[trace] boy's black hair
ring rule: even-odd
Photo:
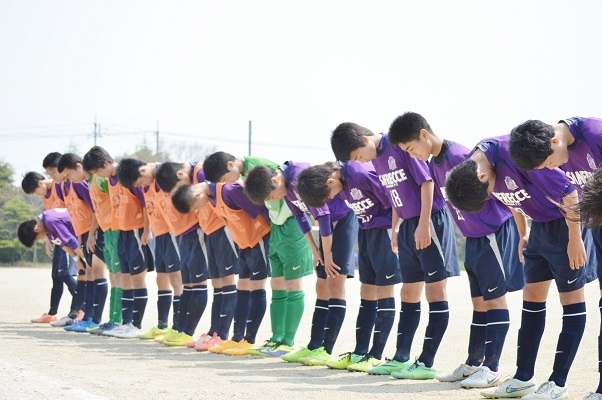
[[[224,174],[228,173],[227,163],[236,159],[233,155],[222,151],[218,151],[206,157],[203,163],[203,171],[205,175],[205,179],[212,182],[218,182]]]
[[[532,170],[540,166],[553,151],[551,147],[551,140],[554,136],[554,127],[539,120],[529,120],[512,129],[510,136],[509,152],[512,159],[518,168],[525,170]]]
[[[32,171],[25,174],[22,181],[21,185],[23,190],[26,194],[33,194],[39,186],[39,182],[44,180],[46,178],[42,174]]]
[[[277,170],[265,166],[257,165],[248,172],[246,182],[245,180],[244,192],[253,203],[260,205],[264,204],[264,202],[269,196],[271,191],[275,189],[270,179],[277,175]]]
[[[194,201],[194,196],[193,191],[191,185],[183,185],[178,187],[171,196],[171,200],[173,205],[176,210],[182,214],[186,214],[190,212],[192,208]]]
[[[105,162],[112,164],[114,160],[107,151],[103,148],[99,146],[94,146],[84,155],[82,164],[85,171],[91,173],[98,169],[105,168]]]
[[[121,185],[129,189],[133,187],[136,180],[140,178],[141,174],[139,168],[144,166],[148,164],[141,160],[132,158],[123,158],[120,162],[117,168],[116,173],[118,179]]]
[[[61,156],[61,153],[55,152],[50,152],[43,160],[43,161],[42,165],[44,169],[49,168],[57,168],[58,162]]]
[[[82,158],[78,155],[73,153],[66,153],[61,156],[58,162],[57,167],[58,172],[61,173],[66,169],[76,170],[78,164],[82,164],[83,162]]]
[[[588,180],[582,189],[581,199],[578,205],[578,212],[580,213],[580,217],[585,227],[592,228],[602,226],[602,169],[598,169],[594,173]]]
[[[366,145],[363,140],[363,136],[374,136],[374,133],[368,129],[355,123],[346,122],[338,125],[332,133],[330,141],[331,141],[331,147],[337,160],[344,161],[349,161],[351,152]]]
[[[448,200],[457,208],[462,211],[473,212],[481,210],[485,203],[489,195],[488,190],[489,182],[480,182],[477,172],[477,164],[473,159],[468,159],[454,167],[450,172],[446,180],[445,189]]]
[[[414,112],[406,112],[394,120],[390,126],[388,134],[388,138],[389,144],[394,145],[401,143],[407,143],[420,138],[420,131],[424,129],[431,133],[432,133],[431,127],[423,116]]]
[[[168,193],[172,191],[179,181],[177,174],[178,171],[184,168],[184,163],[170,162],[164,162],[157,168],[155,176],[157,183],[162,190]]]
[[[298,179],[296,186],[296,191],[306,205],[314,207],[322,207],[329,198],[331,191],[327,184],[327,181],[335,171],[340,170],[340,168],[338,164],[334,162],[327,162],[323,164],[309,167],[300,173]]]
[[[29,220],[20,224],[18,228],[18,237],[20,242],[26,247],[31,248],[35,243],[37,238],[37,234],[34,230],[35,226],[36,226],[37,222],[36,220]]]

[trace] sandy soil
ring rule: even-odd
[[[436,381],[404,381],[383,377],[289,364],[277,359],[257,357],[232,357],[197,352],[184,348],[172,348],[135,339],[128,340],[73,333],[49,326],[29,323],[29,319],[47,311],[51,281],[49,268],[0,268],[0,398],[56,399],[171,399],[286,398],[290,399],[359,398],[389,398],[395,394],[407,399],[480,399],[479,390],[464,390],[456,383],[449,384]],[[451,313],[449,328],[437,356],[435,365],[439,371],[452,370],[465,359],[471,310],[466,276],[450,279],[448,285]],[[597,341],[600,319],[598,311],[599,290],[596,282],[586,286],[589,322],[568,382],[571,398],[580,399],[597,385]],[[552,289],[548,306],[548,320],[536,368],[536,376],[539,382],[546,380],[550,374],[561,321],[561,309],[556,292]],[[348,282],[348,307],[347,316],[335,349],[335,354],[353,350],[354,343],[354,325],[359,302],[359,281],[355,279]],[[516,355],[516,342],[520,319],[521,293],[509,294],[512,322],[501,363],[503,374],[513,375]],[[313,276],[306,280],[306,311],[297,337],[299,345],[308,341],[315,296],[313,292]],[[156,323],[156,288],[153,275],[148,274],[149,301],[142,328],[149,328]],[[420,351],[427,315],[427,305],[423,299],[423,313],[412,353],[417,356]],[[384,355],[391,357],[394,353],[396,322]],[[269,338],[269,318],[266,314],[258,338]],[[71,299],[66,290],[58,314],[65,314]],[[208,328],[210,314],[206,310],[196,334]]]

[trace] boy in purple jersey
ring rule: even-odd
[[[264,166],[257,166],[248,173],[245,190],[250,199],[257,204],[262,204],[266,200],[278,200],[284,198],[306,238],[314,254],[317,275],[316,290],[317,298],[312,320],[311,339],[307,346],[280,356],[286,362],[299,362],[310,366],[327,365],[346,313],[345,284],[346,278],[354,276],[353,249],[357,236],[358,224],[357,219],[338,195],[321,208],[307,207],[296,191],[299,174],[311,165],[306,163],[287,161],[277,170]],[[311,232],[311,227],[305,213],[310,213],[319,225],[321,247],[319,253]]]
[[[524,215],[514,211],[514,220],[510,210],[493,197],[489,197],[481,211],[473,213],[463,213],[448,202],[454,221],[466,239],[465,250],[465,267],[470,283],[473,310],[468,349],[468,359],[451,373],[437,375],[437,380],[446,382],[461,381],[460,385],[467,388],[472,387],[484,388],[497,385],[502,373],[497,369],[510,322],[505,292],[523,289],[525,281],[521,254],[516,254],[519,241],[516,220],[524,233],[527,222]],[[389,132],[389,142],[408,152],[413,157],[427,162],[437,190],[441,190],[445,199],[445,180],[449,171],[468,157],[469,150],[461,145],[444,139],[436,135],[424,117],[417,113],[407,112],[396,119],[391,125]]]
[[[354,211],[359,220],[358,245],[359,272],[361,285],[360,292],[361,302],[356,323],[356,345],[353,352],[345,353],[337,360],[331,360],[326,364],[329,368],[363,372],[380,364],[384,348],[394,322],[395,312],[394,285],[401,282],[401,274],[397,258],[390,247],[392,216],[390,201],[386,193],[381,189],[378,177],[371,163],[365,164],[353,161],[348,163],[329,162],[311,167],[300,173],[297,185],[297,191],[306,204],[313,207],[322,207],[329,200],[339,195],[350,209]],[[368,349],[373,329],[374,333],[372,349]]]
[[[511,133],[510,146],[510,155],[518,167],[527,170],[546,168],[552,169],[558,167],[565,172],[570,182],[581,189],[595,171],[602,163],[602,119],[574,117],[560,121],[555,125],[549,125],[539,120],[530,120],[514,128]],[[602,229],[597,225],[592,225],[592,234],[598,257],[602,257]],[[602,399],[602,373],[596,393],[590,395],[585,399]],[[602,360],[602,322],[598,344],[599,360]],[[597,273],[601,290],[602,288],[602,264],[599,263]],[[598,371],[602,372],[602,361],[599,361]],[[602,313],[602,296],[599,302],[599,307]]]
[[[238,183],[216,183],[203,182],[195,185],[182,185],[172,194],[172,201],[176,209],[182,213],[187,213],[191,210],[199,210],[210,201],[216,208],[216,213],[225,220],[234,241],[240,247],[236,304],[234,315],[233,337],[220,345],[209,349],[210,352],[231,355],[245,355],[248,349],[253,348],[258,330],[267,309],[265,285],[270,272],[267,256],[269,249],[269,220],[267,208],[263,205],[254,205],[244,193],[242,185]]]
[[[21,243],[27,247],[32,247],[36,240],[42,240],[45,236],[52,243],[60,247],[73,258],[78,265],[78,269],[82,271],[86,269],[85,257],[82,248],[78,245],[78,241],[74,231],[66,208],[55,208],[57,209],[46,210],[35,219],[21,223],[18,229],[18,237]]]
[[[582,231],[579,224],[572,222],[564,216],[557,204],[562,203],[568,206],[577,202],[577,191],[560,169],[528,171],[518,169],[509,155],[509,135],[499,137],[482,140],[473,151],[469,158],[452,169],[446,181],[446,193],[453,205],[461,210],[473,212],[480,210],[490,194],[533,220],[527,244],[522,231],[519,252],[524,252],[526,283],[523,294],[523,310],[518,338],[517,371],[513,377],[505,381],[496,389],[480,392],[483,396],[492,398],[505,397],[522,397],[526,399],[568,398],[568,391],[565,385],[567,376],[583,334],[586,318],[583,285],[596,278],[592,263],[596,261],[591,242],[591,233],[587,230]],[[541,338],[545,327],[546,308],[545,304],[552,279],[556,281],[563,310],[563,323],[557,346],[552,374],[545,383],[537,387],[534,376],[534,369]]]
[[[193,297],[190,304],[193,309],[189,315],[185,334],[191,337],[188,343],[183,343],[183,338],[171,338],[168,342],[193,346],[198,351],[207,351],[222,344],[228,337],[234,314],[237,293],[235,276],[238,270],[238,251],[224,222],[220,220],[211,209],[212,205],[207,205],[204,209],[196,213],[200,224],[200,229],[180,237],[180,248],[183,254],[183,272],[184,292],[191,291]],[[206,181],[201,162],[180,163],[166,162],[157,169],[156,178],[161,188],[171,195],[178,186],[200,183]],[[211,312],[211,325],[207,334],[201,334],[199,340],[193,342],[192,337],[207,304],[207,277],[211,280],[214,293]]]
[[[353,123],[342,123],[332,132],[331,145],[336,158],[342,161],[354,160],[362,162],[372,161],[382,187],[389,194],[393,208],[392,222],[394,233],[391,240],[392,250],[398,254],[402,278],[401,298],[402,302],[399,322],[395,356],[387,362],[368,370],[369,374],[388,375],[401,379],[431,379],[435,377],[434,358],[448,325],[449,313],[446,290],[447,277],[459,275],[459,262],[452,222],[441,193],[436,191],[426,163],[412,158],[396,146],[389,146],[386,134],[376,135],[368,129]],[[424,288],[429,306],[429,321],[426,329],[422,352],[415,362],[409,361],[412,342],[420,320],[420,300]]]
[[[31,322],[38,323],[57,323],[58,320],[57,315],[59,305],[63,292],[63,283],[67,287],[72,296],[76,296],[76,289],[77,283],[74,277],[77,274],[75,264],[71,258],[67,256],[60,246],[53,245],[49,240],[46,240],[46,254],[52,258],[52,270],[51,274],[52,282],[52,286],[50,298],[50,307],[48,313],[44,313],[41,317],[31,319]],[[62,191],[62,184],[53,181],[51,178],[45,178],[42,174],[32,171],[26,174],[23,179],[21,185],[24,192],[28,194],[33,194],[43,199],[44,203],[44,209],[64,208],[64,201]],[[64,320],[65,322],[72,323],[73,319],[78,315],[78,309]]]

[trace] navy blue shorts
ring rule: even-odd
[[[340,267],[339,274],[353,277],[355,272],[354,247],[358,236],[359,225],[356,214],[351,211],[345,217],[340,220],[333,223],[332,234],[332,246],[333,260],[336,265]],[[320,263],[316,268],[317,274],[319,278],[326,279],[325,267]],[[320,252],[323,257],[322,243],[320,237]]]
[[[477,297],[481,296],[486,300],[496,299],[510,292],[523,289],[525,283],[524,266],[519,260],[517,251],[519,240],[517,228],[514,219],[510,218],[494,233],[486,236],[475,238],[470,237],[466,238],[465,255],[465,267],[470,285],[471,297]]]
[[[598,261],[597,266],[597,274],[599,283],[599,287],[602,291],[602,227],[592,228],[591,231],[592,239],[595,252]]]
[[[358,250],[359,278],[361,283],[379,286],[385,286],[401,283],[401,274],[398,259],[391,249],[391,230],[375,228],[373,229],[359,229],[358,238]]]
[[[239,279],[249,278],[253,281],[266,279],[270,274],[270,270],[267,256],[269,251],[269,232],[260,240],[258,244],[251,248],[241,249],[239,257]]]
[[[206,281],[209,277],[207,266],[207,247],[205,241],[206,236],[199,227],[197,229],[179,236],[177,240],[181,258],[181,274],[183,284],[194,284]]]
[[[398,251],[399,261],[402,277],[402,282],[406,283],[423,282],[430,283],[440,281],[449,277],[460,275],[459,261],[453,223],[448,211],[445,207],[438,211],[434,211],[431,215],[430,227],[431,233],[431,244],[425,249],[417,250],[414,235],[419,221],[419,217],[403,220],[400,226],[398,236]]]
[[[155,237],[155,253],[154,251],[155,268],[157,273],[166,273],[179,272],[181,269],[181,263],[178,245],[176,239],[170,232]]]
[[[235,244],[227,227],[223,227],[207,236],[208,262],[209,277],[212,279],[225,277],[239,272],[238,248]]]
[[[95,231],[95,243],[94,252],[92,253],[89,252],[86,247],[86,243],[89,236],[89,231],[81,235],[81,242],[82,250],[85,256],[86,263],[90,268],[92,265],[92,256],[95,255],[104,262],[104,233],[100,228]]]
[[[77,275],[77,270],[75,261],[58,245],[53,245],[52,264],[52,270],[51,274],[52,278],[57,278],[71,275],[73,276]]]
[[[121,273],[136,275],[148,270],[153,270],[153,259],[151,251],[148,245],[142,245],[141,240],[141,235],[142,229],[137,230],[125,231],[120,231],[118,241],[118,251]]]
[[[559,292],[569,292],[579,289],[596,278],[596,268],[597,263],[590,230],[583,229],[583,239],[588,260],[584,267],[574,270],[570,268],[567,252],[568,236],[568,227],[564,217],[546,222],[532,222],[528,243],[523,252],[525,257],[525,274],[527,283],[536,283],[554,279]]]

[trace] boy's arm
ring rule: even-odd
[[[63,246],[62,245],[62,249],[74,259],[77,265],[78,271],[78,275],[82,275],[85,274],[86,263],[85,262],[85,257],[82,248],[78,246],[78,247],[73,248],[67,245]]]
[[[427,248],[431,243],[431,236],[430,227],[432,206],[434,191],[434,184],[432,180],[426,180],[421,185],[421,210],[418,225],[415,231],[415,237],[416,249],[419,250]]]
[[[323,263],[326,273],[328,277],[336,277],[339,273],[340,267],[334,263],[332,251],[332,232],[330,218],[330,214],[325,214],[318,218],[317,219],[319,226],[321,241],[322,245]]]
[[[528,241],[530,231],[528,225],[526,216],[523,214],[518,212],[514,209],[509,207],[509,209],[513,215],[517,228],[519,235],[519,243],[517,248],[519,260],[522,263],[524,263],[524,258],[523,249],[525,248]]]
[[[142,206],[142,211],[144,220],[144,224],[143,231],[141,237],[141,241],[142,245],[147,245],[152,239],[153,238],[151,229],[150,228],[150,222],[147,211],[146,206]]]
[[[396,211],[395,208],[392,208],[392,226],[391,243],[391,247],[394,254],[398,254],[398,236],[399,228],[401,221],[401,220]]]
[[[92,253],[94,252],[95,242],[96,236],[95,234],[99,226],[98,223],[95,213],[92,213],[91,226],[88,236],[86,246],[87,250]]]
[[[581,234],[582,234],[580,222],[572,222],[573,217],[567,215],[566,221],[568,228],[569,237],[568,239],[567,252],[569,259],[569,264],[571,269],[578,269],[584,265],[587,260],[587,256]],[[563,197],[563,204],[565,209],[570,209],[578,203],[578,195],[576,189],[573,192]]]

